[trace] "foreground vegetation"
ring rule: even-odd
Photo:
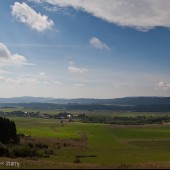
[[[69,121],[64,119],[63,126],[59,120],[52,119],[30,118],[13,117],[12,120],[16,122],[18,133],[26,135],[21,138],[21,143],[26,145],[31,144],[35,147],[37,143],[47,144],[48,148],[44,149],[42,154],[50,152],[53,152],[48,157],[39,157],[28,155],[27,159],[19,158],[13,158],[12,161],[16,161],[20,163],[20,168],[139,168],[145,165],[147,167],[152,168],[159,167],[157,168],[169,167],[170,153],[170,126],[167,122],[160,125],[143,125],[139,126],[117,125],[112,125],[97,123],[68,122]],[[8,160],[10,158],[0,157],[1,162]],[[2,165],[0,168],[4,168]]]
[[[21,145],[29,147],[31,151],[35,149],[37,150],[37,155],[27,155],[27,158],[23,158],[22,156],[10,158],[2,157],[0,159],[0,163],[8,160],[19,162],[20,166],[18,167],[28,169],[33,168],[55,168],[78,168],[124,168],[169,168],[170,166],[170,124],[165,122],[161,124],[139,125],[121,125],[97,123],[84,123],[76,121],[74,122],[70,122],[65,118],[61,124],[61,120],[55,119],[32,118],[22,117],[9,117],[16,123],[17,131],[21,136]],[[11,168],[2,165],[0,165],[0,168]],[[40,145],[45,147],[40,149]],[[129,115],[133,116],[130,112]],[[16,169],[17,167],[11,167]],[[155,114],[157,116],[161,116],[156,114]]]

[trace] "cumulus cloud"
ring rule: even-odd
[[[170,84],[169,84],[165,82],[159,82],[158,84],[159,88],[164,89],[165,90],[170,89]]]
[[[97,38],[96,37],[92,37],[89,41],[90,44],[95,48],[100,49],[104,49],[109,50],[110,48],[103,42]]]
[[[42,14],[38,13],[33,9],[25,3],[23,2],[24,3],[15,2],[13,6],[12,7],[12,15],[16,17],[18,20],[19,21],[26,24],[37,31],[41,32],[47,29],[53,28],[52,27],[54,24],[52,20],[47,18],[49,17],[45,15],[40,15]]]
[[[27,61],[26,57],[23,56],[18,54],[12,54],[5,44],[1,43],[0,44],[0,66],[11,65],[33,65],[35,64],[27,63]]]
[[[39,3],[41,2],[45,2],[55,6],[64,7],[72,7],[77,10],[82,10],[87,12],[91,14],[96,17],[100,18],[108,22],[123,26],[135,27],[136,28],[143,31],[143,30],[147,30],[158,26],[166,27],[170,28],[170,11],[169,13],[170,5],[170,1],[168,0],[107,0],[107,2],[104,0],[71,0],[31,0]]]
[[[75,65],[73,62],[70,62],[70,64],[67,69],[70,73],[74,74],[78,73],[76,74],[83,74],[88,72],[89,70],[85,68],[80,68],[76,66]]]

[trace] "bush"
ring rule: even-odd
[[[67,147],[69,145],[67,143],[63,143],[63,147]]]
[[[79,158],[76,158],[73,163],[81,163],[81,162]]]
[[[55,152],[51,149],[49,150],[45,150],[44,153],[49,155],[53,155],[54,153]]]
[[[46,144],[38,143],[34,145],[36,146],[34,147],[42,149],[44,148],[48,149],[48,145]]]
[[[44,153],[44,151],[40,150],[36,152],[36,156],[43,158],[48,158],[49,156],[49,155]]]
[[[43,144],[43,148],[44,148],[48,149],[48,145],[47,144]]]
[[[21,137],[25,137],[25,134],[19,133],[18,135]]]
[[[9,153],[8,148],[7,148],[5,144],[4,146],[4,144],[0,142],[0,156],[7,156]]]
[[[34,147],[32,150],[32,156],[37,156],[37,151]]]
[[[13,156],[20,157],[31,157],[33,154],[32,150],[27,146],[18,146],[13,148],[12,147],[11,153]]]
[[[32,149],[32,148],[35,146],[31,143],[26,144],[28,145],[28,147]]]

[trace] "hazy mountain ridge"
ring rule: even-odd
[[[0,103],[45,103],[64,104],[100,104],[119,105],[144,105],[163,104],[170,105],[170,97],[129,97],[110,99],[104,99],[86,98],[79,98],[71,99],[57,98],[43,97],[39,97],[23,96],[25,97],[20,97],[4,98],[0,98]]]
[[[43,103],[41,102],[46,102],[53,99],[54,98],[49,98],[39,97],[25,96],[23,97],[18,97],[4,98],[0,98],[0,103],[25,103],[38,102]]]

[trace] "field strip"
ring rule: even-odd
[[[110,127],[115,128],[137,128],[135,127],[142,128],[155,128],[166,127],[170,127],[170,123],[164,123],[162,124],[152,124],[138,125],[117,125],[119,124],[110,125]]]

